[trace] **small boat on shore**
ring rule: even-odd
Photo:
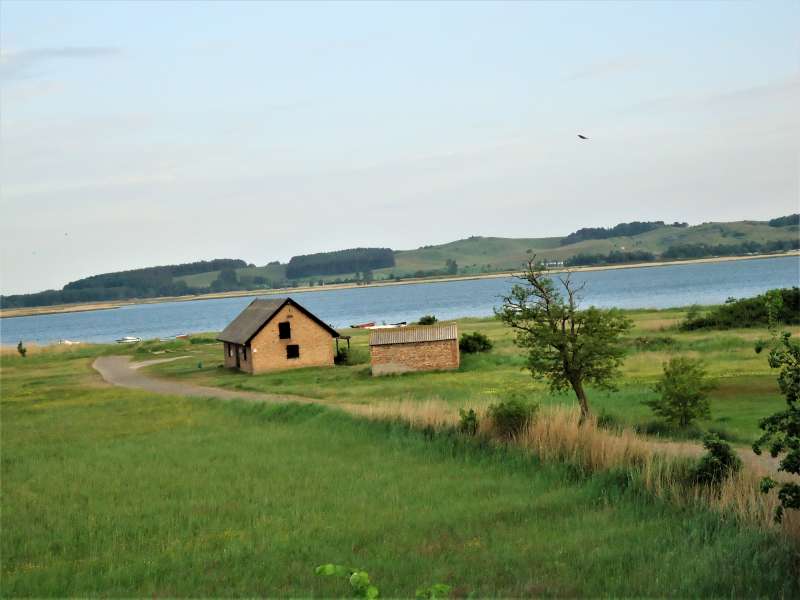
[[[133,336],[125,336],[121,338],[116,340],[116,343],[124,344],[137,343],[142,341],[141,338]]]
[[[366,322],[368,323],[357,324],[353,324],[352,323],[351,328],[367,328],[374,327],[376,323],[374,322]]]

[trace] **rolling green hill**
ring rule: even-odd
[[[753,242],[763,245],[772,242],[784,242],[798,239],[798,227],[792,224],[776,227],[765,221],[713,222],[690,227],[663,226],[639,235],[586,240],[561,246],[563,237],[530,238],[508,238],[475,236],[443,244],[425,246],[416,249],[395,251],[396,267],[375,270],[373,275],[376,280],[426,275],[442,270],[448,259],[456,260],[459,274],[468,275],[519,269],[522,264],[533,255],[544,261],[561,261],[580,254],[607,254],[614,251],[644,251],[652,253],[657,258],[671,247],[687,244],[691,245],[722,246]],[[267,266],[238,268],[236,273],[242,278],[263,276],[274,285],[280,282],[287,284],[285,264],[272,264]],[[219,276],[219,271],[177,277],[193,288],[207,288]],[[301,279],[297,283],[346,281],[358,278],[358,273],[343,273],[335,275],[322,275]]]
[[[612,228],[582,228],[565,237],[509,238],[475,236],[443,244],[393,252],[394,266],[359,273],[335,272],[375,263],[354,261],[354,252],[364,254],[387,253],[392,257],[391,249],[364,248],[294,257],[306,266],[298,272],[308,273],[301,278],[289,279],[288,265],[273,261],[263,266],[249,265],[241,259],[219,259],[101,274],[68,283],[63,289],[0,297],[3,309],[138,298],[147,298],[230,291],[281,288],[332,283],[359,282],[504,272],[520,269],[533,255],[539,261],[560,263],[567,260],[566,266],[611,264],[778,252],[800,248],[800,216],[795,214],[767,221],[712,222],[690,227],[683,223],[666,224],[661,221],[622,223]],[[330,274],[314,273],[314,265],[318,265]],[[610,237],[620,232],[641,232],[633,235]],[[391,260],[383,260],[378,264],[389,264]]]

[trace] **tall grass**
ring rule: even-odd
[[[598,426],[596,417],[580,425],[578,410],[560,406],[550,406],[544,408],[522,433],[509,443],[531,452],[544,462],[569,464],[588,474],[604,471],[618,471],[639,482],[654,495],[682,505],[695,504],[712,508],[724,518],[734,518],[746,524],[769,530],[776,529],[793,539],[800,540],[800,515],[791,510],[779,525],[773,519],[778,503],[777,495],[774,491],[767,494],[761,492],[759,483],[766,474],[774,475],[768,461],[744,454],[742,470],[717,487],[698,486],[691,483],[691,470],[701,451],[696,444],[673,442],[659,442],[645,438],[626,428],[611,431]],[[363,405],[347,404],[340,407],[352,414],[376,420],[400,420],[418,428],[449,429],[455,427],[459,419],[457,409],[444,401],[431,400],[423,402],[408,401]],[[485,404],[473,407],[480,418],[479,436],[492,439],[492,427]]]

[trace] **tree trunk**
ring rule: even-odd
[[[582,382],[579,380],[572,380],[571,384],[579,402],[581,413],[579,423],[582,425],[590,415],[590,411],[586,394],[583,388]]]

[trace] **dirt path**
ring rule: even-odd
[[[283,403],[290,402],[313,403],[318,401],[300,396],[277,394],[271,394],[223,389],[214,387],[201,386],[190,383],[152,377],[140,372],[141,368],[152,365],[181,359],[189,357],[179,357],[151,360],[140,362],[131,362],[131,356],[101,356],[94,361],[93,366],[106,382],[117,386],[148,391],[153,393],[192,397],[209,398],[217,398],[225,400],[245,400],[249,401]]]

